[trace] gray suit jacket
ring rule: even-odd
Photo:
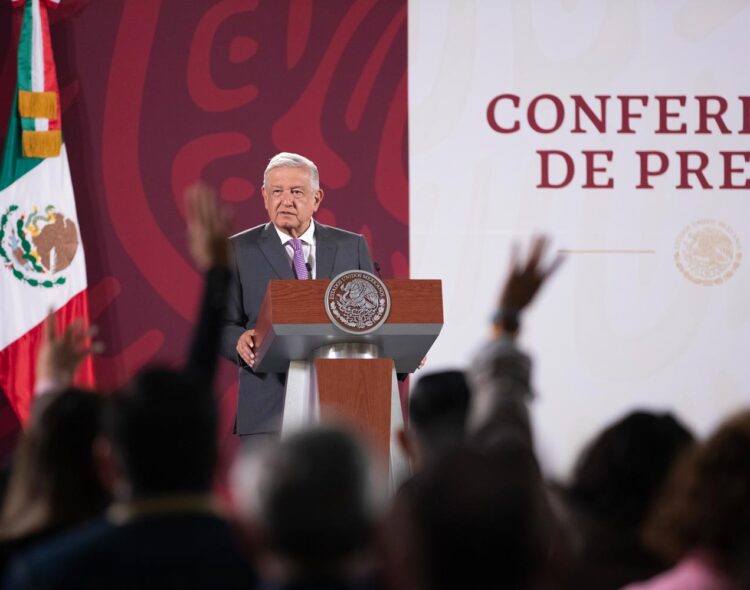
[[[270,279],[295,279],[290,260],[271,222],[242,232],[231,239],[234,252],[234,268],[222,339],[221,354],[239,366],[239,387],[235,431],[239,435],[276,432],[280,430],[284,399],[285,374],[253,372],[236,353],[237,340],[244,331],[255,327],[259,310]],[[331,278],[344,271],[360,269],[372,272],[373,265],[364,236],[316,223],[315,230],[316,278],[321,279]]]

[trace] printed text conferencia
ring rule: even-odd
[[[504,135],[518,133],[525,127],[538,134],[568,134],[665,135],[750,135],[750,96],[739,96],[731,100],[719,95],[598,95],[588,98],[581,95],[559,96],[552,94],[539,94],[526,102],[517,94],[499,94],[489,102],[486,114],[490,129]],[[653,149],[641,149],[633,151],[638,171],[636,189],[651,189],[669,170],[674,176],[674,187],[678,189],[750,189],[750,151],[719,150],[713,154],[699,149],[676,149],[671,152]],[[615,189],[615,180],[608,165],[615,160],[614,149],[582,150],[575,156],[566,150],[536,149],[541,169],[537,188],[558,189],[572,185],[578,171],[582,179],[580,186],[587,189]]]

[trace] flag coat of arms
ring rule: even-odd
[[[42,335],[42,322],[50,310],[54,311],[58,330],[77,317],[87,318],[87,286],[85,262],[66,150],[62,135],[59,93],[49,33],[47,9],[58,4],[59,0],[11,0],[11,5],[24,12],[18,45],[18,77],[0,169],[0,326],[0,388],[21,421],[28,417],[34,393],[36,358]],[[92,361],[87,358],[76,376],[76,384],[93,385]]]

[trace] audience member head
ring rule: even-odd
[[[395,509],[396,518],[390,518],[389,530],[397,529],[396,536],[401,538],[403,556],[395,556],[406,570],[405,575],[395,577],[408,582],[395,584],[402,588],[425,590],[503,587],[518,589],[530,588],[543,576],[550,545],[550,518],[538,467],[530,447],[521,437],[514,437],[494,450],[458,449],[450,452],[419,474],[400,492]]]
[[[574,509],[600,523],[633,530],[639,529],[647,515],[671,468],[682,452],[692,444],[693,437],[689,430],[671,414],[656,414],[637,410],[608,427],[591,442],[578,459],[574,472],[570,496]]]
[[[211,490],[217,457],[217,421],[215,404],[209,387],[205,380],[195,378],[189,374],[166,369],[155,368],[140,371],[128,386],[113,396],[105,412],[104,428],[105,438],[109,442],[111,456],[120,474],[119,481],[110,482],[119,501],[125,501],[146,497],[180,494],[202,494]]]
[[[6,537],[16,537],[47,529],[75,524],[95,516],[105,508],[109,498],[97,475],[92,449],[98,429],[103,399],[99,394],[73,389],[68,389],[61,392],[47,394],[36,401],[26,429],[20,440],[10,478],[2,514],[2,534]]]
[[[371,544],[375,517],[371,473],[366,452],[352,436],[344,431],[330,427],[320,427],[295,434],[268,451],[262,460],[255,488],[255,514],[248,515],[257,527],[264,555],[285,566],[284,578],[342,577],[351,563],[367,552]]]
[[[426,375],[420,378],[411,392],[409,402],[409,430],[399,432],[399,441],[410,458],[415,470],[419,470],[425,465],[431,463],[448,449],[461,445],[465,440],[467,414],[470,400],[470,393],[466,378],[462,371],[444,371]]]
[[[724,422],[707,441],[694,447],[676,466],[646,526],[646,542],[669,560],[677,560],[693,549],[708,550],[729,575],[748,576],[748,551],[750,547],[750,411],[745,411]]]

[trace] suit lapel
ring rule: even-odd
[[[294,274],[292,270],[289,258],[284,248],[272,223],[268,223],[259,240],[259,246],[263,254],[280,279],[295,279]]]
[[[336,245],[327,226],[320,224],[316,222],[315,229],[316,268],[316,278],[321,279],[332,278],[336,251]]]

